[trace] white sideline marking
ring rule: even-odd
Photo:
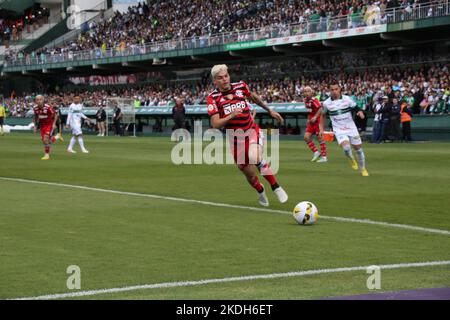
[[[265,274],[212,279],[208,279],[196,281],[168,282],[164,283],[141,285],[132,286],[117,288],[104,289],[87,291],[82,291],[70,293],[44,295],[40,296],[21,298],[17,298],[13,300],[43,300],[58,299],[80,297],[125,292],[148,289],[168,288],[181,287],[196,286],[219,283],[223,283],[267,279],[272,279],[294,277],[342,272],[363,271],[367,270],[371,266],[359,266],[357,267],[349,267],[330,269],[322,269],[305,271],[282,273]],[[422,267],[450,265],[450,261],[433,261],[435,262],[409,263],[385,265],[380,265],[379,267],[386,270],[391,269]]]
[[[218,207],[223,207],[248,210],[253,211],[275,213],[287,214],[291,215],[291,212],[281,210],[269,209],[221,203],[173,197],[148,194],[121,191],[97,188],[59,183],[38,181],[25,179],[15,178],[0,177],[0,180],[24,183],[63,187],[75,189],[122,195],[166,200],[191,203],[200,204]],[[439,234],[450,236],[450,231],[446,230],[427,228],[402,224],[396,224],[365,219],[361,219],[327,216],[320,215],[320,218],[328,220],[376,225],[395,228],[410,230]]]

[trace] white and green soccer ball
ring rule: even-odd
[[[308,201],[304,201],[296,205],[293,211],[293,215],[298,224],[303,225],[312,225],[316,223],[318,219],[319,216],[317,207],[312,203]]]

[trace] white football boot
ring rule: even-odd
[[[265,192],[264,190],[262,193],[258,193],[259,197],[258,201],[261,206],[268,207],[269,205],[269,201]]]
[[[278,198],[278,199],[280,202],[281,203],[286,203],[288,200],[288,196],[287,194],[282,187],[278,187],[278,188],[274,190],[274,192]]]

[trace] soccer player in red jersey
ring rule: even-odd
[[[303,91],[304,98],[304,102],[307,109],[309,109],[307,124],[307,128],[304,137],[305,142],[314,154],[312,162],[327,162],[327,151],[326,144],[323,140],[318,138],[321,149],[321,152],[319,152],[312,138],[313,134],[319,137],[319,127],[321,116],[322,109],[321,104],[318,99],[314,97],[314,93],[311,87],[305,87]]]
[[[56,128],[56,123],[58,119],[58,115],[50,105],[46,104],[43,95],[38,95],[35,99],[34,116],[33,120],[34,126],[34,134],[37,130],[37,123],[39,123],[41,138],[44,144],[45,155],[40,160],[50,160],[50,147],[51,143],[57,141],[52,135],[53,130]]]
[[[246,177],[250,185],[258,192],[259,198],[259,203],[263,206],[269,206],[269,202],[265,192],[264,187],[260,181],[258,175],[258,170],[269,183],[272,189],[281,203],[285,203],[288,199],[288,195],[278,183],[269,165],[263,158],[263,135],[258,126],[254,121],[250,109],[249,100],[255,103],[267,111],[269,115],[281,123],[285,122],[281,115],[267,106],[258,95],[250,91],[248,86],[245,82],[231,83],[227,65],[217,65],[212,68],[211,75],[216,88],[207,98],[208,112],[213,128],[218,129],[226,129],[228,134],[232,130],[230,144],[235,162]]]

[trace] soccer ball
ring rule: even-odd
[[[303,225],[311,225],[316,223],[318,219],[319,216],[317,207],[312,203],[307,201],[303,201],[296,205],[293,211],[293,215],[298,224]]]

